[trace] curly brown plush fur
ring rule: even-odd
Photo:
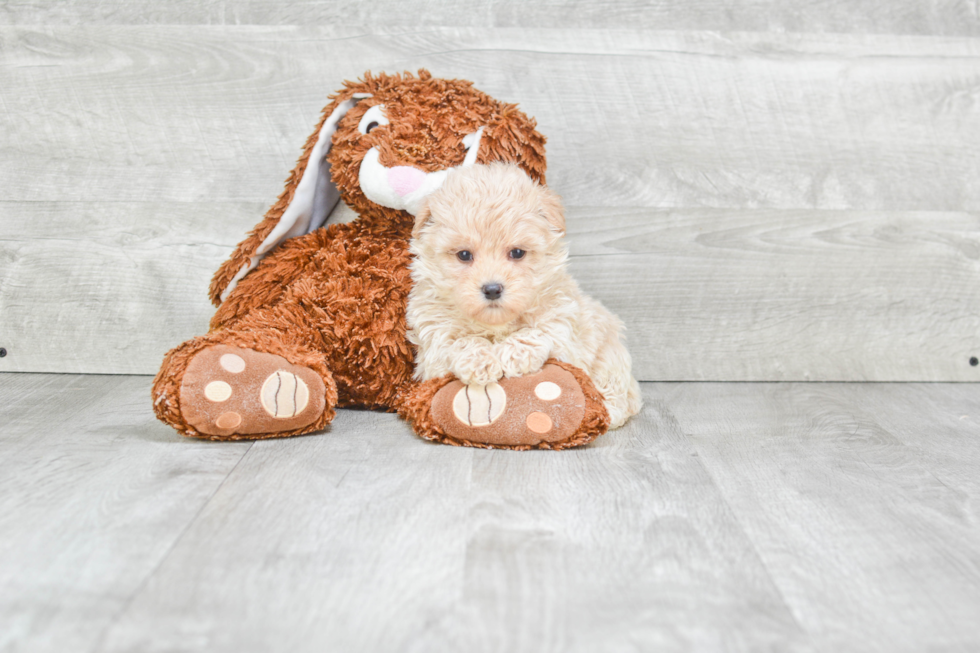
[[[534,180],[545,181],[544,137],[535,130],[535,122],[511,105],[496,101],[463,80],[434,79],[424,70],[417,75],[366,75],[361,81],[349,82],[331,99],[278,200],[214,276],[209,295],[218,308],[208,334],[183,343],[167,354],[152,388],[156,416],[187,436],[221,439],[276,437],[321,430],[334,416],[334,406],[357,406],[401,412],[425,438],[456,444],[483,446],[478,442],[453,442],[433,425],[426,407],[435,384],[418,384],[412,380],[414,353],[406,338],[405,310],[410,285],[408,244],[414,219],[408,212],[380,206],[367,199],[359,185],[359,169],[366,152],[377,146],[383,166],[413,166],[428,173],[460,165],[466,156],[463,138],[484,126],[477,162],[516,161]],[[196,352],[220,343],[278,355],[293,364],[310,368],[325,382],[328,408],[306,427],[284,432],[228,436],[207,435],[190,426],[181,414],[181,385],[184,372]],[[221,302],[222,293],[277,225],[293,198],[325,121],[339,105],[357,94],[367,94],[339,121],[328,160],[342,199],[360,215],[349,224],[334,224],[288,240],[273,250]],[[586,421],[565,447],[587,442],[606,429],[601,398],[585,374],[572,368],[590,401]],[[357,126],[366,110],[383,103],[390,122],[362,135]]]

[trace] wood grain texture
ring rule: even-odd
[[[980,368],[968,365],[971,356],[980,356],[980,296],[974,291],[980,270],[980,217],[965,213],[792,211],[664,210],[569,207],[568,231],[573,273],[584,288],[624,319],[637,376],[643,380],[980,380]],[[17,216],[16,225],[0,244],[0,344],[10,352],[0,362],[0,370],[155,374],[165,350],[205,331],[213,309],[205,298],[209,276],[235,243],[235,223],[250,223],[265,207],[256,203],[0,203],[0,218]]]
[[[472,450],[422,443],[392,415],[341,411],[329,434],[288,441],[257,442],[192,528],[107,634],[103,651],[209,650],[214,651],[528,651],[665,650],[796,650],[802,634],[678,426],[650,412],[632,426],[570,455]]]
[[[707,385],[655,386],[650,390],[692,440],[699,457],[721,489],[800,624],[818,651],[857,648],[868,651],[975,650],[980,644],[975,616],[980,612],[980,552],[975,475],[980,446],[976,436],[980,407],[976,386],[812,385]],[[962,476],[966,464],[975,472]]]
[[[453,448],[420,441],[395,415],[342,410],[328,431],[307,437],[254,443],[204,443],[181,439],[155,421],[146,406],[148,377],[0,374],[0,651],[325,651],[772,651],[857,650],[886,653],[929,650],[970,651],[980,646],[974,618],[980,609],[980,486],[974,472],[980,460],[980,399],[973,384],[642,384],[646,408],[635,420],[584,448],[561,452],[503,452]]]
[[[859,35],[792,35],[692,32],[431,28],[378,30],[371,34],[356,28],[90,26],[0,29],[0,84],[7,119],[0,123],[0,136],[11,145],[0,152],[7,201],[273,201],[327,97],[342,80],[370,71],[430,68],[435,75],[468,78],[495,97],[520,103],[549,138],[549,181],[573,206],[970,210],[980,209],[980,163],[971,144],[980,139],[980,122],[973,92],[980,74],[980,42],[974,39]]]
[[[22,371],[155,374],[166,351],[186,339],[206,332],[214,309],[206,296],[210,277],[244,233],[236,233],[236,226],[253,222],[267,207],[250,203],[32,202],[18,203],[0,202],[0,220],[6,227],[0,243],[0,343],[9,354],[0,360],[1,371]]]
[[[977,505],[975,495],[980,489],[980,447],[975,434],[980,433],[980,411],[977,407],[978,387],[972,384],[952,387],[946,385],[914,386],[899,385],[887,393],[896,403],[903,402],[918,409],[908,415],[901,411],[875,410],[873,402],[863,406],[862,400],[871,390],[855,394],[851,403],[864,422],[873,421],[903,445],[905,451],[922,465],[952,493],[973,507]]]
[[[249,442],[216,447],[208,443],[183,440],[148,411],[150,379],[143,377],[0,374],[0,587],[0,651],[92,651],[108,627],[136,594],[247,450]]]
[[[794,0],[789,2],[770,0],[622,0],[613,3],[582,0],[551,0],[544,2],[523,2],[519,0],[462,0],[446,4],[424,0],[356,2],[277,2],[273,0],[170,0],[163,2],[140,0],[20,0],[0,6],[0,24],[212,24],[225,25],[256,24],[433,26],[571,28],[639,28],[673,30],[762,31],[976,35],[980,32],[976,3],[957,0],[899,0],[886,3],[875,0]]]
[[[976,214],[871,212],[690,210],[666,211],[572,208],[569,232],[573,272],[583,287],[625,320],[638,378],[645,380],[980,381],[980,368],[970,365],[970,358],[980,355],[980,295],[975,290],[980,273],[980,218]]]
[[[980,40],[878,35],[658,32],[641,30],[170,26],[1,27],[0,29],[0,98],[6,119],[0,122],[0,172],[5,190],[0,206],[0,345],[9,350],[0,371],[155,373],[164,351],[205,330],[211,311],[203,291],[214,269],[273,201],[328,93],[343,79],[371,70],[429,67],[438,75],[470,77],[496,97],[519,101],[549,136],[549,181],[572,208],[573,212],[574,270],[583,285],[621,314],[628,324],[639,377],[650,380],[978,380],[966,361],[978,351],[977,276],[980,160],[972,144],[980,139],[976,82],[980,77]]]

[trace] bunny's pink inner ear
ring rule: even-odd
[[[323,225],[340,199],[340,192],[331,180],[330,165],[327,159],[332,143],[332,138],[341,119],[362,99],[371,97],[371,93],[355,93],[350,99],[340,102],[321,127],[316,144],[311,152],[304,172],[296,187],[291,201],[273,230],[257,248],[247,264],[241,268],[221,294],[221,301],[225,300],[241,279],[258,265],[262,258],[286,240],[312,232]]]

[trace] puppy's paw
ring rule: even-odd
[[[460,381],[467,385],[475,384],[482,385],[488,385],[498,380],[504,375],[500,362],[489,347],[481,347],[469,349],[460,353],[453,366],[453,372]]]
[[[515,377],[528,375],[540,371],[552,352],[548,343],[541,338],[511,338],[495,346],[495,353],[500,362],[505,377]]]

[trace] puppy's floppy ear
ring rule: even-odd
[[[565,235],[565,218],[563,206],[560,198],[556,193],[545,186],[538,186],[537,190],[539,194],[539,211],[548,223],[555,235],[559,237]]]
[[[424,226],[431,219],[431,212],[429,208],[428,202],[424,202],[415,216],[415,220],[412,232],[412,239],[418,239]]]

